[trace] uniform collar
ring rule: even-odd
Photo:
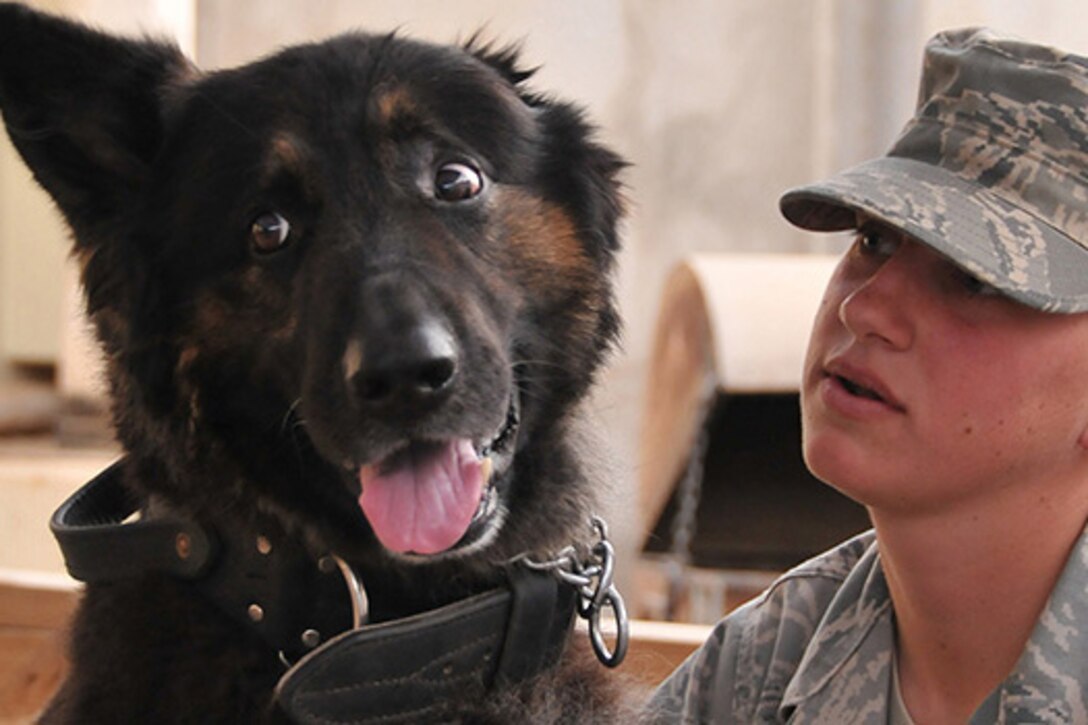
[[[795,673],[786,688],[779,711],[782,720],[808,721],[805,715],[852,712],[860,716],[867,712],[881,722],[886,713],[894,643],[894,618],[891,601],[874,539],[848,574],[813,633]],[[1082,683],[1088,682],[1088,637],[1084,610],[1088,585],[1088,527],[1079,538],[1013,672],[981,705],[972,718],[971,723],[1016,722],[1088,722],[1088,703]],[[866,692],[864,703],[857,698]]]
[[[999,688],[997,704],[1003,716],[1002,722],[1088,722],[1088,698],[1083,685],[1088,681],[1088,633],[1085,610],[1088,592],[1088,528],[1075,544],[1056,585],[1012,673]],[[978,712],[972,721],[982,722]]]
[[[842,710],[861,712],[856,708],[881,707],[880,712],[886,712],[886,702],[855,703],[852,699],[860,692],[878,692],[886,699],[890,674],[890,660],[894,639],[890,598],[875,541],[870,543],[840,586],[811,637],[796,671],[784,693],[779,713],[784,721],[805,713],[827,713]]]

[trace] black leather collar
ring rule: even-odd
[[[297,659],[330,638],[352,627],[352,607],[342,575],[333,558],[312,555],[299,541],[269,526],[267,531],[254,531],[244,527],[219,526],[168,513],[145,514],[146,503],[133,495],[121,480],[126,463],[124,458],[95,477],[59,507],[49,525],[62,550],[69,573],[78,580],[93,584],[119,581],[153,573],[166,574],[191,581],[198,590],[244,628],[252,630],[289,661]]]
[[[568,638],[578,598],[578,589],[546,573],[515,564],[507,569],[507,585],[422,614],[353,628],[352,600],[334,558],[314,555],[293,538],[270,532],[255,533],[170,515],[131,518],[146,506],[121,482],[124,458],[94,478],[60,506],[50,523],[72,577],[90,583],[117,581],[158,572],[188,580],[240,625],[258,633],[288,664],[296,659],[276,689],[278,704],[296,723],[327,722],[352,712],[352,721],[433,714],[448,697],[483,694],[494,685],[518,682],[555,664]]]
[[[330,723],[447,722],[450,702],[470,703],[486,695],[493,686],[513,685],[556,664],[569,637],[575,612],[576,590],[562,585],[553,577],[522,567],[511,568],[510,588],[492,590],[426,613],[346,632],[302,659],[284,675],[276,689],[277,704],[293,721],[310,725],[326,725]]]

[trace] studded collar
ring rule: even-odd
[[[586,572],[567,554],[547,567],[527,560],[508,565],[505,584],[434,610],[375,624],[366,623],[366,594],[351,568],[330,554],[315,555],[294,538],[271,530],[255,532],[239,528],[217,527],[179,516],[133,517],[145,504],[121,483],[124,458],[95,477],[58,508],[50,523],[72,577],[90,584],[117,581],[157,572],[193,582],[195,587],[242,627],[259,635],[280,657],[288,668],[276,691],[277,704],[296,722],[322,722],[347,712],[372,712],[395,718],[424,705],[437,708],[452,696],[470,690],[484,693],[496,684],[518,682],[553,665],[564,649],[576,611],[588,620],[594,634],[602,601],[626,624],[621,599],[611,583],[611,551],[602,522],[598,522],[610,563]],[[595,633],[594,645],[603,662],[613,667],[622,660],[627,631],[615,650],[604,657]],[[438,682],[460,682],[462,686],[447,693]]]

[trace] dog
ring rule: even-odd
[[[601,609],[621,610],[604,526],[589,522],[603,495],[581,456],[576,412],[619,336],[612,281],[623,211],[622,159],[600,143],[580,108],[530,90],[515,49],[473,39],[458,47],[359,32],[285,49],[243,67],[204,73],[167,42],[119,37],[15,4],[0,4],[0,108],[12,142],[69,223],[89,312],[106,357],[113,421],[125,456],[59,509],[52,523],[72,574],[88,582],[70,634],[71,672],[41,718],[48,723],[449,722],[599,722],[622,719],[623,699],[570,622],[575,611],[588,618],[599,657],[615,656],[596,628]]]

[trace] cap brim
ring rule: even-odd
[[[1045,311],[1071,313],[1088,311],[1088,250],[1048,224],[983,187],[941,167],[904,158],[882,157],[849,169],[825,181],[787,191],[780,200],[780,210],[792,224],[811,231],[837,231],[855,228],[858,211],[901,231],[936,249],[982,280],[1024,304]]]

